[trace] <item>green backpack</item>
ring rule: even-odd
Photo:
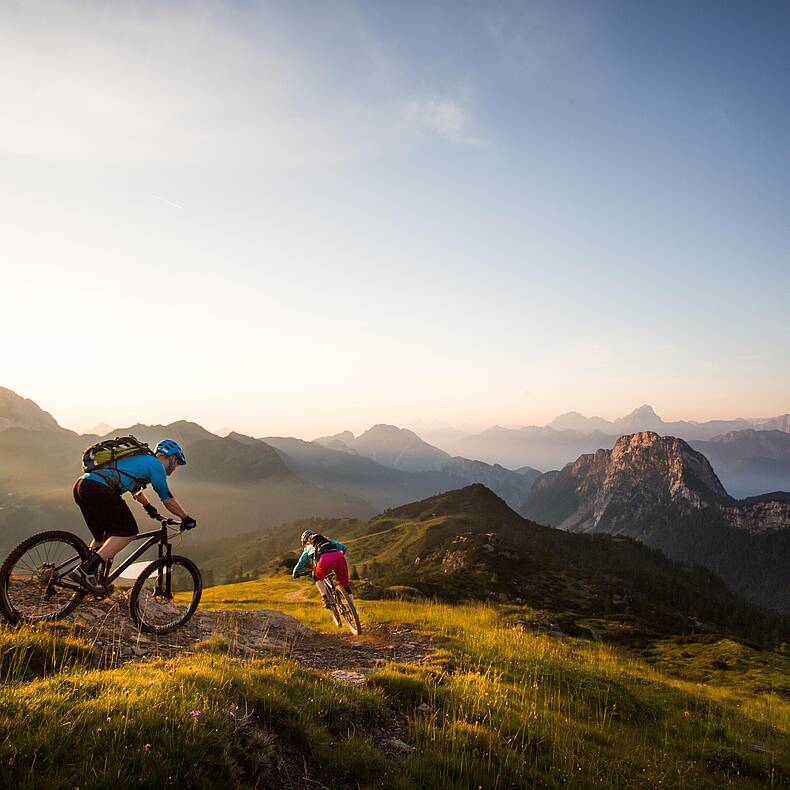
[[[147,444],[139,441],[133,435],[124,437],[117,437],[99,442],[90,446],[84,451],[82,459],[82,467],[85,472],[91,472],[111,464],[123,458],[139,455],[155,455]]]

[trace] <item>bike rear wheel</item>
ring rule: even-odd
[[[354,635],[358,635],[362,632],[361,623],[353,601],[341,585],[335,585],[333,588],[333,593],[337,610],[341,618]]]
[[[62,531],[49,531],[29,537],[13,549],[0,568],[0,612],[10,623],[27,622],[42,622],[60,619],[74,610],[84,596],[84,592],[74,589],[75,583],[65,582],[72,587],[63,586],[62,580],[90,555],[90,549],[78,536]]]
[[[137,579],[130,596],[130,612],[133,622],[143,631],[156,634],[165,634],[185,624],[193,615],[199,604],[202,592],[202,581],[200,571],[192,561],[182,556],[173,556],[172,558],[162,557],[149,564]]]

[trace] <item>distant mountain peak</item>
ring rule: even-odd
[[[648,404],[644,404],[636,408],[627,416],[631,417],[638,416],[646,417],[644,416],[656,417],[657,419],[658,416],[652,406]]]
[[[34,431],[69,432],[59,425],[52,415],[42,409],[32,400],[21,396],[12,390],[0,386],[0,431],[12,428],[19,428]]]
[[[333,436],[320,437],[313,442],[329,449],[354,453],[368,458],[386,466],[404,471],[438,471],[450,457],[448,453],[427,443],[411,430],[380,422],[356,437],[349,430]]]
[[[112,430],[112,425],[104,422],[100,422],[89,429],[86,433],[90,435],[96,435],[101,436],[105,435]]]
[[[338,434],[325,436],[314,439],[312,443],[335,451],[348,453],[356,455],[357,451],[353,448],[357,437],[349,430],[346,430]]]
[[[366,436],[386,435],[397,436],[407,435],[419,438],[415,432],[408,429],[385,423],[380,423],[374,425],[358,437],[360,439]]]

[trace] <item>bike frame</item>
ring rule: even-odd
[[[143,540],[146,541],[114,569],[112,573],[104,578],[104,583],[109,584],[119,577],[121,573],[150,548],[159,544],[159,558],[166,556],[169,561],[172,556],[172,546],[169,541],[169,536],[166,523],[159,528],[152,531],[141,533],[132,537],[132,542]],[[171,596],[171,576],[168,563],[165,569],[160,570],[158,580],[158,592]],[[61,587],[85,592],[81,586],[64,581],[61,577],[58,583]],[[163,570],[165,578],[165,587],[162,591],[162,582]],[[69,560],[57,569],[62,567],[74,561]]]

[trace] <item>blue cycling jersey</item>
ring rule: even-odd
[[[83,478],[101,483],[122,493],[129,492],[137,492],[150,483],[162,501],[173,498],[168,486],[166,473],[163,464],[157,457],[150,455],[138,455],[120,459],[114,463],[84,474]]]

